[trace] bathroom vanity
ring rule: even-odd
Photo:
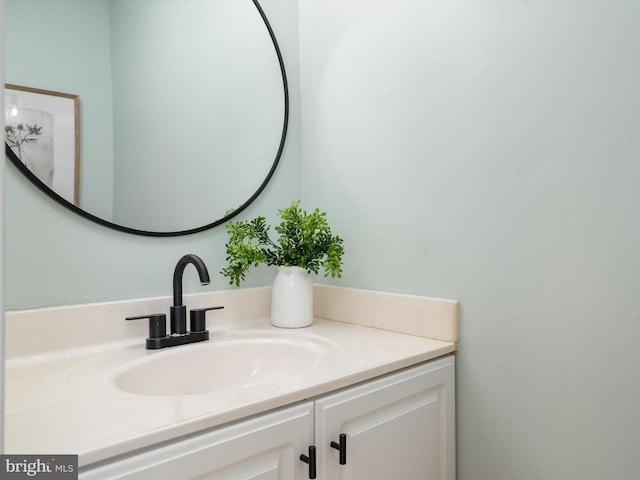
[[[317,286],[314,325],[304,329],[278,329],[270,325],[268,315],[269,289],[250,289],[189,296],[186,302],[194,308],[219,302],[226,308],[207,317],[211,341],[156,351],[144,350],[145,330],[139,323],[123,321],[124,316],[158,310],[166,298],[7,314],[8,343],[30,327],[39,327],[45,336],[51,334],[55,345],[11,346],[7,362],[6,453],[78,453],[81,479],[133,478],[357,479],[419,478],[445,480],[455,479],[454,354],[457,338],[457,302]],[[75,338],[72,333],[90,316],[94,328]],[[65,335],[60,331],[60,322],[68,328]]]

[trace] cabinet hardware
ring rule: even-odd
[[[346,434],[339,434],[339,443],[332,441],[330,444],[331,447],[339,451],[339,465],[346,465],[346,458],[347,454],[346,449]]]
[[[309,464],[309,479],[316,479],[316,447],[312,445],[309,448],[308,456],[304,454],[300,455],[300,460],[305,463]]]

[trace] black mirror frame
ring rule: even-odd
[[[124,226],[105,220],[82,209],[62,197],[36,177],[18,158],[5,141],[6,155],[16,168],[20,171],[38,188],[53,200],[75,213],[93,222],[115,230],[131,234],[153,237],[171,237],[187,235],[201,232],[223,224],[243,211],[261,194],[272,177],[279,163],[284,147],[288,127],[289,107],[288,83],[284,64],[281,52],[273,30],[258,0],[252,0],[260,15],[268,31],[276,52],[282,76],[284,93],[284,116],[282,132],[278,149],[275,158],[267,175],[256,191],[252,194],[250,198],[232,212],[213,222],[200,227],[180,231],[160,232],[141,230]]]

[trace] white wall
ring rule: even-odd
[[[637,215],[640,202],[640,51],[640,2],[578,2],[316,1],[300,1],[303,201],[326,209],[336,231],[345,237],[347,253],[343,283],[355,287],[453,298],[461,300],[461,335],[458,366],[458,480],[635,479],[640,468],[640,416],[636,405],[640,389],[640,222]]]

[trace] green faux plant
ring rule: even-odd
[[[299,207],[299,201],[295,201],[288,207],[278,211],[282,221],[274,230],[280,235],[276,243],[269,236],[270,226],[266,224],[265,218],[260,216],[250,221],[237,221],[228,223],[226,227],[229,237],[226,247],[228,266],[220,272],[230,279],[230,284],[240,285],[250,267],[261,264],[281,266],[298,266],[310,273],[318,274],[320,267],[324,268],[324,277],[341,277],[342,271],[343,240],[337,235],[333,235],[326,219],[326,213],[317,210],[308,213]]]

